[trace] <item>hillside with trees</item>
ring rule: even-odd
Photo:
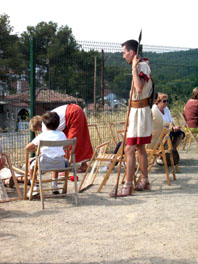
[[[95,50],[90,46],[90,50],[84,50],[77,42],[72,33],[72,29],[66,25],[59,27],[53,22],[40,22],[34,27],[29,25],[26,31],[20,35],[12,34],[13,28],[10,24],[8,15],[4,14],[0,16],[0,87],[8,89],[9,93],[16,93],[12,85],[13,81],[22,80],[30,81],[30,38],[35,37],[36,71],[36,87],[45,87],[85,99],[86,103],[93,102],[93,91],[94,83],[96,83],[98,97],[100,97],[101,77],[101,51]],[[154,52],[144,52],[143,46],[143,57],[148,57],[151,66],[153,78],[155,82],[156,91],[164,92],[168,94],[170,99],[179,102],[186,101],[191,94],[193,88],[198,85],[198,49],[191,49],[187,51],[177,51],[160,53]],[[131,82],[131,66],[126,64],[122,57],[122,53],[113,51],[104,53],[104,87],[115,93],[118,99],[124,98],[128,99]],[[94,72],[96,78],[94,80]],[[93,63],[97,61],[96,65]]]

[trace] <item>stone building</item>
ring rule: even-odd
[[[15,94],[5,96],[1,102],[0,100],[0,126],[1,130],[6,131],[15,131],[27,129],[29,127],[30,111],[30,91],[25,91],[23,92],[19,92]],[[76,103],[82,106],[85,104],[84,100],[71,96],[67,94],[60,93],[53,90],[50,90],[46,88],[40,88],[36,90],[35,99],[35,115],[40,115],[47,111],[51,110],[63,104]]]

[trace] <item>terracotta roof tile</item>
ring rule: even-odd
[[[47,102],[75,102],[78,100],[79,102],[83,102],[84,100],[80,98],[77,98],[67,94],[65,94],[44,88],[41,88],[36,90],[36,95],[35,93],[36,98],[36,102]],[[30,91],[26,91],[21,93],[9,95],[5,97],[5,100],[10,101],[12,101],[29,104],[30,102]]]

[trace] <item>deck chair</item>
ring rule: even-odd
[[[40,198],[42,206],[42,209],[44,209],[44,193],[42,192],[46,191],[53,190],[52,188],[44,188],[44,183],[52,182],[52,179],[43,179],[43,174],[46,172],[52,171],[65,172],[65,177],[63,178],[57,179],[58,182],[63,181],[63,187],[58,189],[62,189],[62,194],[58,195],[48,195],[48,197],[52,197],[65,196],[67,192],[67,184],[69,172],[70,171],[72,170],[74,174],[75,199],[76,206],[78,202],[77,178],[76,171],[76,163],[74,151],[75,150],[76,138],[72,138],[74,139],[70,139],[61,141],[47,141],[41,140],[39,143],[36,153],[36,163],[34,167],[33,177],[32,182],[30,189],[30,195],[29,200],[33,199],[32,198],[33,188],[35,182],[37,169],[38,171],[38,178],[40,193]],[[58,168],[55,166],[46,169],[42,169],[40,163],[40,148],[44,146],[54,147],[63,146],[65,150],[66,149],[68,149],[70,145],[72,147],[69,167],[63,168]],[[26,167],[25,179],[24,190],[25,196],[27,193],[27,178],[28,164]]]
[[[116,154],[110,153],[106,153],[107,148],[109,144],[109,141],[106,142],[96,147],[94,153],[83,178],[79,188],[79,192],[82,192],[93,186],[95,180],[100,167],[103,162],[107,162],[111,164],[110,165],[97,191],[98,192],[100,192],[103,187],[106,183],[109,178],[111,173],[115,166],[117,162],[120,162],[121,152],[121,146],[119,149],[117,153]],[[91,166],[93,162],[93,165],[90,173],[88,175],[89,169]]]
[[[185,149],[187,142],[188,140],[188,147],[190,148],[192,141],[196,144],[196,148],[198,152],[198,133],[193,133],[193,129],[192,129],[188,126],[184,116],[183,113],[179,112],[179,115],[182,122],[182,129],[185,133],[185,136],[183,145],[183,149]]]
[[[118,137],[119,132],[117,131],[122,131],[124,128],[125,122],[114,123],[110,122],[109,125],[110,131],[112,138],[113,141],[115,146],[116,146],[120,139]]]
[[[148,146],[146,149],[146,150],[148,157],[148,173],[151,170],[153,165],[154,165],[157,158],[162,158],[163,160],[166,177],[168,185],[171,185],[171,183],[169,175],[169,171],[166,158],[166,154],[167,152],[170,156],[171,168],[172,170],[173,180],[176,180],[175,168],[173,159],[172,150],[172,145],[170,137],[170,130],[166,128],[163,128],[163,129],[158,140],[155,144],[153,148],[151,150]],[[135,174],[135,179],[140,169],[140,166],[139,163]],[[141,180],[141,176],[139,176],[136,182],[138,182]],[[164,146],[166,145],[167,147]]]
[[[6,153],[2,153],[2,157],[4,157],[6,161],[6,164],[9,170],[10,170],[14,185],[16,189],[17,195],[17,197],[9,197],[8,193],[7,192],[3,182],[0,177],[0,202],[4,202],[13,201],[17,200],[22,199],[22,195],[16,178],[15,175],[10,158],[10,156]],[[7,179],[5,178],[4,178],[5,180]]]
[[[95,149],[91,159],[89,163],[86,171],[80,184],[79,188],[79,192],[82,192],[86,190],[92,186],[95,180],[96,176],[98,172],[102,161],[96,158],[98,158],[104,156],[109,145],[109,141],[107,141],[102,144],[98,145]],[[90,167],[91,169],[90,173],[89,174]],[[92,169],[91,167],[92,164]]]

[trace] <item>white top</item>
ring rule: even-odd
[[[62,140],[66,140],[66,137],[64,133],[60,131],[50,130],[45,130],[47,131],[43,132],[36,137],[32,140],[32,143],[36,146],[38,145],[40,140],[58,141]],[[63,147],[42,147],[41,150],[42,155],[44,155],[50,158],[63,157],[65,154]]]
[[[154,104],[153,107],[154,108],[158,109],[158,110],[161,114],[163,119],[163,126],[166,127],[173,123],[173,121],[171,113],[168,107],[165,107],[164,110],[164,114],[162,114],[162,113],[157,106],[158,105]]]
[[[60,123],[57,129],[55,130],[60,131],[64,131],[65,127],[66,127],[65,116],[67,105],[64,105],[60,106],[52,110],[51,112],[55,112],[59,115],[60,119]],[[44,123],[42,123],[42,130],[43,132],[47,130],[47,129]]]
[[[137,93],[135,87],[134,89],[132,99],[135,100],[139,100],[150,97],[150,96],[152,92],[152,87],[151,72],[150,65],[149,67],[148,61],[140,61],[137,67],[138,75],[144,79],[143,77],[144,75],[146,79],[147,77],[147,81],[144,81],[144,87],[141,93]]]
[[[155,108],[153,104],[152,109],[153,123],[152,138],[151,142],[148,146],[149,148],[153,148],[155,144],[159,138],[162,130],[163,128],[163,119],[161,113],[158,108],[159,107]]]
[[[127,132],[127,138],[128,142],[130,141],[132,145],[141,144],[146,144],[143,142],[147,142],[150,137],[152,133],[152,116],[150,106],[145,106],[147,107],[139,108],[135,108],[131,107],[129,119],[129,124]],[[135,100],[139,100],[150,97],[151,92],[152,94],[152,89],[151,72],[150,68],[147,62],[143,61],[138,64],[138,75],[145,80],[144,82],[144,86],[141,93],[137,93],[135,87],[134,89],[132,99]]]

